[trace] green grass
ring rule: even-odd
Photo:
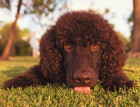
[[[112,92],[103,90],[103,89],[99,84],[94,87],[95,88],[91,90],[91,96],[82,94],[80,93],[75,93],[73,89],[64,84],[63,85],[55,84],[49,84],[45,86],[31,87],[24,89],[20,88],[9,90],[3,90],[1,86],[5,80],[7,80],[15,76],[23,73],[28,69],[39,62],[39,60],[38,59],[34,59],[31,57],[16,57],[14,58],[10,58],[10,61],[0,61],[0,107],[38,107],[59,106],[63,106],[78,107],[76,106],[82,107],[91,106],[110,107],[108,106],[115,107],[139,107],[140,105],[140,88],[138,87],[137,89],[135,88],[128,90],[130,91],[121,90],[121,88],[119,92]],[[130,79],[136,80],[139,87],[140,85],[140,58],[130,58],[126,61],[126,66],[125,64],[124,69],[134,70],[133,71],[135,72],[125,71],[128,75]]]

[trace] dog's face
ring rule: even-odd
[[[82,92],[86,91],[85,87],[88,87],[88,89],[95,86],[99,78],[99,71],[101,64],[102,51],[99,36],[101,35],[97,32],[101,32],[95,27],[97,22],[101,21],[99,20],[96,22],[93,19],[95,18],[89,15],[91,14],[85,14],[81,15],[84,17],[81,17],[77,14],[68,14],[70,15],[66,16],[65,15],[60,18],[56,24],[56,34],[57,32],[56,41],[56,46],[57,46],[59,50],[61,46],[62,51],[61,54],[62,52],[63,63],[66,75],[66,81],[70,87],[74,87],[74,90],[78,89],[79,92],[80,88],[78,87],[82,87]]]
[[[86,44],[79,45],[73,44],[69,42],[66,42],[64,45],[63,52],[64,62],[64,66],[66,73],[66,80],[69,86],[74,87],[91,87],[95,86],[98,80],[99,74],[99,70],[101,63],[101,48],[99,43],[95,44],[86,43]]]

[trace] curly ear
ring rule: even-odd
[[[107,80],[113,76],[111,75],[114,75],[118,73],[118,72],[122,72],[122,68],[124,65],[126,58],[126,53],[124,49],[124,45],[123,44],[115,32],[113,30],[109,32],[110,36],[109,34],[110,37],[106,42],[104,46],[102,57],[102,61],[100,70],[99,74],[100,72],[99,76],[100,75],[99,79],[102,81],[103,87],[106,87],[106,84],[109,84],[105,82],[108,81],[113,81],[111,80]],[[124,76],[122,78],[124,79],[119,78],[121,79],[119,80],[128,81],[126,77]]]
[[[62,55],[60,51],[61,50],[57,48],[56,45],[56,26],[54,26],[49,30],[48,30],[46,34],[45,33],[41,40],[40,45],[40,58],[41,56],[40,62],[41,68],[44,75],[46,77],[53,81],[57,81],[58,77],[58,73],[59,73],[61,69],[61,65],[60,65],[62,61]]]
[[[120,71],[124,65],[126,58],[126,53],[124,49],[124,46],[122,42],[116,34],[116,33],[112,31],[110,34],[111,34],[110,38],[106,42],[105,46],[103,50],[102,59],[102,65],[101,74],[106,73],[106,75],[103,75],[107,77],[110,74]]]

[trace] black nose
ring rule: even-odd
[[[78,71],[74,73],[73,76],[74,81],[79,84],[85,85],[89,83],[90,83],[92,77],[92,73],[87,71]]]

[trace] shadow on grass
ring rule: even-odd
[[[25,73],[28,68],[21,66],[17,66],[19,67],[14,67],[7,70],[5,70],[1,71],[3,75],[6,75],[8,77],[15,77],[16,75],[20,75],[24,73],[24,71]]]

